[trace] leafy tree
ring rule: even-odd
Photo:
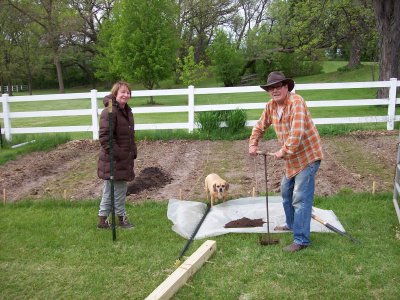
[[[244,59],[241,51],[237,49],[236,45],[230,39],[223,30],[218,31],[214,40],[210,48],[210,56],[217,75],[219,79],[223,81],[225,86],[232,86],[239,82],[241,73],[243,69]]]
[[[56,69],[59,86],[59,90],[62,94],[64,91],[64,81],[62,69],[62,64],[63,52],[67,38],[71,31],[76,31],[77,24],[79,24],[75,18],[76,16],[75,11],[69,8],[67,0],[60,0],[56,1],[50,0],[34,1],[22,0],[18,1],[14,0],[8,0],[8,4],[20,13],[28,18],[34,23],[41,27],[42,31],[41,39],[51,50],[51,57]]]
[[[101,55],[96,59],[99,64],[99,70],[96,74],[100,77],[121,77],[128,80],[141,82],[148,89],[153,89],[160,81],[169,77],[174,70],[175,54],[177,47],[177,38],[176,29],[174,23],[177,11],[173,0],[150,0],[146,1],[138,0],[123,0],[114,6],[110,21],[103,24],[99,37],[100,41],[98,49]],[[154,103],[152,98],[149,103]]]
[[[207,74],[205,66],[203,60],[196,64],[194,57],[194,47],[190,45],[187,56],[182,60],[178,58],[176,59],[177,63],[177,71],[180,75],[179,79],[186,85],[193,85],[206,78]]]
[[[38,33],[36,24],[32,24],[25,16],[18,13],[6,4],[0,3],[0,57],[4,58],[3,62],[0,66],[1,81],[6,81],[9,86],[9,93],[12,93],[11,85],[18,84],[28,83],[29,94],[32,94],[32,82],[33,78],[39,71],[41,67],[41,50],[39,44]]]
[[[269,5],[267,13],[266,22],[259,28],[256,36],[251,36],[252,39],[257,38],[262,41],[257,44],[261,46],[257,55],[262,56],[269,52],[299,53],[311,60],[318,60],[322,49],[334,48],[332,49],[344,48],[349,49],[349,68],[357,67],[360,63],[361,51],[374,35],[373,27],[374,23],[371,6],[367,4],[367,0],[339,0],[317,1],[305,0],[299,1],[291,0],[287,1],[279,0],[275,0]]]

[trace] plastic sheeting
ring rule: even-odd
[[[200,239],[230,233],[265,233],[269,230],[265,222],[263,227],[224,228],[225,224],[231,221],[237,220],[245,217],[249,219],[262,219],[266,222],[267,214],[266,211],[266,197],[250,197],[227,201],[213,206],[203,222],[194,239]],[[167,216],[173,223],[172,229],[178,234],[187,239],[191,236],[204,214],[206,209],[206,203],[200,202],[170,199],[168,205]],[[282,198],[279,196],[269,196],[268,199],[270,227],[270,233],[277,233],[274,230],[275,226],[285,224],[285,216],[282,204]],[[340,230],[345,231],[345,230],[332,210],[323,210],[313,206],[313,213],[324,221],[329,223]],[[311,232],[332,232],[323,225],[312,219],[311,222]]]

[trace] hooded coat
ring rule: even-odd
[[[133,180],[135,176],[134,171],[134,160],[137,156],[137,148],[135,140],[134,120],[132,110],[127,103],[124,108],[120,108],[118,103],[113,95],[108,95],[103,100],[105,108],[102,112],[100,117],[99,134],[99,140],[101,145],[98,163],[98,177],[105,180],[110,180],[110,159],[109,152],[110,148],[109,141],[109,118],[108,107],[109,99],[112,99],[112,118],[113,138],[112,142],[114,167],[114,180],[119,181],[129,181]]]

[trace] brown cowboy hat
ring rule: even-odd
[[[268,91],[268,87],[269,87],[277,83],[281,82],[288,85],[288,90],[289,92],[293,90],[295,84],[293,80],[290,78],[286,78],[284,74],[282,72],[276,71],[274,71],[270,73],[267,78],[267,82],[265,85],[261,85],[260,87],[265,90]]]

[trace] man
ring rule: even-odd
[[[249,142],[249,154],[253,156],[257,155],[259,141],[269,126],[273,125],[281,148],[273,154],[276,159],[283,159],[285,163],[285,173],[282,178],[281,185],[281,191],[286,219],[286,224],[276,227],[275,230],[288,231],[293,230],[293,243],[282,249],[287,252],[296,252],[305,248],[310,244],[310,225],[315,186],[315,176],[323,157],[320,138],[305,102],[301,96],[291,92],[294,87],[294,81],[280,72],[275,71],[270,73],[267,79],[267,83],[260,87],[268,92],[272,99],[266,105],[265,109],[253,129]]]

